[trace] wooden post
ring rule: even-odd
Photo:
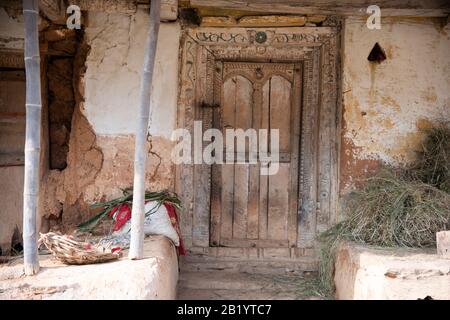
[[[40,61],[38,26],[38,0],[23,0],[23,8],[25,31],[25,46],[24,51],[26,75],[26,129],[25,152],[24,184],[23,207],[23,237],[24,259],[24,270],[26,275],[32,275],[38,273],[39,267],[37,241],[37,231],[36,220],[39,191],[39,170],[40,148],[41,126],[41,106]]]
[[[145,56],[141,82],[141,89],[139,112],[135,141],[134,181],[131,226],[131,236],[129,256],[130,259],[143,259],[143,253],[144,232],[143,230],[145,210],[145,170],[147,154],[147,139],[149,120],[152,83],[158,37],[160,22],[160,0],[151,0],[150,15],[150,24],[147,37]]]

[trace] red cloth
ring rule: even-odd
[[[176,212],[176,210],[171,203],[163,203],[166,208],[172,224],[176,231],[179,237],[179,245],[177,249],[179,255],[186,255],[186,251],[183,242],[179,226],[178,219]]]
[[[126,202],[115,207],[111,211],[108,215],[116,221],[113,227],[113,231],[117,231],[121,229],[125,225],[127,221],[131,219],[131,212],[132,212],[130,207]],[[186,255],[186,251],[182,239],[177,215],[176,210],[172,204],[168,203],[163,203],[166,209],[171,222],[179,237],[179,246],[177,247],[177,251],[179,255]]]
[[[110,212],[108,215],[109,217],[114,218],[114,215],[118,209],[119,209],[121,205],[117,205],[119,206],[114,207]]]
[[[113,218],[116,222],[113,227],[113,231],[117,231],[121,229],[126,223],[127,221],[131,219],[131,210],[128,204],[124,203],[113,209],[109,215],[113,217]]]

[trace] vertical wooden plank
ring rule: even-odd
[[[194,103],[196,79],[196,68],[194,67],[197,53],[197,46],[195,42],[188,37],[184,38],[183,54],[182,77],[181,90],[179,100],[178,127],[187,129],[192,135],[193,131],[193,122],[195,118],[195,110]],[[186,248],[192,247],[193,207],[194,183],[193,185],[194,165],[190,164],[181,164],[176,169],[177,181],[175,189],[182,201],[184,208],[183,214],[180,215],[180,221],[181,231]]]
[[[291,132],[290,128],[291,124],[291,83],[283,77],[274,75],[271,79],[271,88],[270,93],[271,97],[270,112],[270,130],[278,129],[280,138],[279,145],[279,152],[290,152]]]
[[[233,219],[234,183],[234,164],[223,164],[221,167],[221,181],[222,185],[221,200],[221,227],[220,238],[231,239],[233,234]],[[222,113],[222,124],[223,126],[222,131],[225,137],[225,128],[234,128],[235,124],[236,80],[232,78],[225,80],[223,85],[222,102],[223,100]]]
[[[248,194],[249,170],[249,164],[235,164],[234,176],[234,193],[233,226],[233,238],[241,239],[245,239],[247,236],[247,216]]]
[[[319,49],[315,49],[313,56],[313,61],[305,61],[305,70],[304,79],[307,93],[304,97],[302,116],[301,151],[301,169],[299,197],[301,201],[299,208],[299,226],[298,247],[307,248],[313,246],[316,232],[317,183],[317,140],[319,126],[318,121],[318,110],[319,106],[318,99],[320,86],[314,85],[319,79],[320,70],[319,65]]]
[[[247,237],[247,215],[249,184],[249,164],[235,164],[234,191],[233,229],[233,238],[244,239]],[[235,129],[241,129],[246,130],[252,127],[253,84],[247,79],[241,76],[238,76],[233,78],[236,82],[235,107]],[[235,153],[238,151],[236,144]]]
[[[247,211],[248,213],[248,222],[247,239],[258,239],[259,233],[259,203],[260,181],[260,168],[259,164],[249,164],[249,184],[248,207]],[[262,97],[262,88],[261,84],[257,83],[253,85],[253,99],[252,114],[253,112],[252,127],[255,129],[259,129],[261,125]]]
[[[259,239],[268,239],[267,230],[268,232],[268,223],[267,225],[268,217],[268,182],[269,184],[268,176],[260,176],[259,187]],[[269,129],[269,123],[270,89],[270,79],[262,87],[262,96],[260,126],[261,129]],[[267,151],[268,149],[268,144],[267,141],[263,149]],[[260,145],[263,141],[259,141]]]
[[[253,86],[251,82],[242,76],[238,76],[233,78],[236,82],[235,109],[235,129],[241,129],[246,130],[252,127],[252,124]],[[235,147],[235,153],[237,150]]]
[[[216,164],[212,165],[211,205],[211,215],[210,238],[210,245],[214,246],[218,246],[220,242],[220,235],[222,207],[221,199],[222,189],[222,164]],[[214,84],[213,89],[214,101],[214,105],[222,105],[222,94],[223,90],[222,86],[223,66],[222,62],[218,61],[217,60],[214,72]],[[214,108],[213,115],[213,127],[220,130],[222,127],[221,112],[221,108]],[[217,152],[222,152],[221,150]]]
[[[231,239],[233,234],[233,227],[234,193],[234,164],[223,164],[221,169],[222,173],[222,183],[221,206],[221,232],[220,239]]]
[[[222,117],[222,130],[224,138],[224,151],[227,142],[226,140],[226,136],[225,132],[227,128],[235,128],[235,117],[236,107],[235,109],[236,101],[236,92],[237,80],[234,78],[230,78],[223,82],[223,94]]]
[[[297,245],[297,226],[298,194],[299,149],[300,145],[300,134],[301,112],[301,107],[302,71],[301,64],[295,64],[293,67],[294,78],[291,103],[291,142],[290,175],[289,198],[288,229],[288,235],[289,245],[292,247]]]
[[[341,89],[340,72],[338,71],[340,67],[340,54],[338,49],[340,46],[340,35],[338,33],[330,39],[330,56],[329,54],[330,62],[330,72],[331,78],[329,78],[329,83],[331,111],[330,119],[331,123],[330,128],[330,203],[330,211],[328,219],[328,227],[338,222],[337,221],[338,190],[339,155],[340,129],[340,118],[341,102],[340,95]]]
[[[331,166],[332,132],[332,127],[334,124],[334,116],[333,107],[335,103],[332,98],[333,93],[330,87],[334,85],[334,72],[330,63],[330,59],[329,44],[326,44],[321,47],[322,65],[322,78],[321,105],[319,111],[319,125],[320,127],[318,135],[319,142],[318,167],[319,171],[318,182],[318,195],[317,226],[317,232],[320,233],[328,229],[330,216],[331,172]]]
[[[247,239],[258,239],[259,231],[259,204],[260,172],[260,168],[259,164],[249,164],[249,176],[248,195],[248,199],[247,216],[248,214],[247,222],[248,226],[247,231]]]
[[[287,239],[287,222],[289,207],[289,181],[290,163],[280,163],[278,173],[268,177],[269,181],[268,200],[268,235],[269,239]],[[279,150],[285,152],[290,151],[291,91],[291,83],[284,78],[279,76],[275,76],[271,77],[270,94],[269,126],[271,130],[279,130],[280,140]],[[271,141],[270,151],[275,151]]]
[[[213,164],[211,170],[211,206],[210,245],[215,246],[219,245],[220,241],[220,229],[221,219],[222,209],[221,211],[222,178],[221,164]]]
[[[195,164],[194,171],[194,186],[195,190],[194,199],[193,224],[193,246],[209,247],[210,204],[211,186],[211,167],[203,162],[200,164]],[[203,104],[211,105],[213,101],[212,89],[213,81],[213,62],[212,57],[204,47],[199,46],[197,54],[197,72],[198,76],[196,90],[197,119],[202,121],[202,130],[201,134],[212,127],[212,113],[214,111],[210,108],[201,108]],[[202,142],[203,146],[202,151],[206,146],[207,142]],[[204,141],[201,137],[199,141]]]
[[[280,163],[279,171],[276,175],[268,176],[269,181],[268,188],[268,239],[279,240],[283,240],[287,239],[287,221],[289,206],[289,174],[290,172],[288,163]]]

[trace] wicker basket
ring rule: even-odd
[[[66,264],[73,265],[79,265],[101,263],[115,260],[121,257],[121,252],[112,252],[111,249],[104,246],[96,245],[86,242],[77,241],[69,236],[50,232],[46,234],[40,234],[40,240],[57,259]]]

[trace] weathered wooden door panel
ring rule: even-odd
[[[234,163],[221,165],[197,164],[189,163],[177,166],[176,188],[186,208],[181,217],[181,230],[187,247],[193,252],[210,255],[256,258],[282,257],[295,259],[299,257],[315,255],[316,235],[336,221],[337,207],[338,164],[340,112],[339,85],[339,21],[331,19],[319,28],[188,28],[183,41],[178,118],[178,126],[194,134],[195,121],[203,120],[203,131],[213,127],[224,130],[226,121],[229,128],[270,128],[274,121],[280,125],[280,170],[276,176],[260,176],[259,165]]]
[[[220,115],[213,125],[221,130],[226,138],[226,129],[264,129],[279,130],[279,146],[268,140],[265,149],[271,152],[280,152],[281,156],[278,174],[263,177],[260,173],[260,164],[248,163],[250,156],[250,144],[246,143],[244,159],[247,163],[237,161],[233,164],[215,165],[213,172],[212,194],[217,196],[218,203],[211,208],[211,244],[232,247],[286,247],[296,244],[295,229],[293,238],[289,234],[288,222],[296,224],[298,175],[291,176],[291,171],[297,171],[298,163],[292,163],[290,159],[299,159],[291,154],[299,150],[291,146],[299,143],[298,137],[292,129],[292,114],[298,114],[297,110],[300,109],[300,90],[294,90],[294,86],[300,86],[300,77],[294,77],[295,64],[266,63],[225,62],[223,68],[221,86],[213,88],[220,91]],[[233,141],[233,154],[224,147],[224,155],[238,158],[237,142]],[[259,152],[256,159],[260,159]]]

